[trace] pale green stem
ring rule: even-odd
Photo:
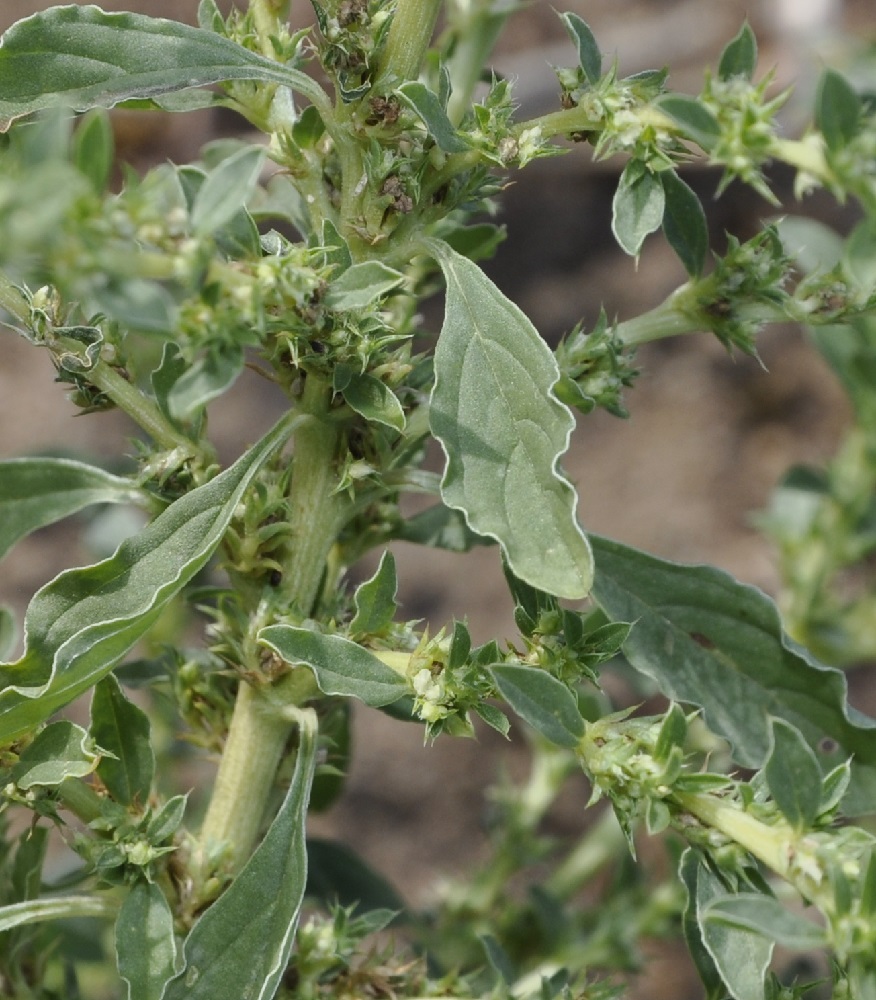
[[[442,0],[399,0],[378,70],[376,89],[383,85],[397,85],[405,81],[416,79],[433,35]]]
[[[66,778],[57,788],[57,796],[67,809],[75,815],[84,823],[88,824],[100,818],[103,813],[103,801],[91,785],[78,778]]]
[[[460,4],[452,19],[452,29],[455,36],[453,51],[447,63],[452,89],[447,110],[448,116],[452,123],[457,125],[471,105],[474,93],[495,43],[506,21],[515,8],[510,3],[498,11],[490,9],[495,6],[492,0],[481,0],[470,7],[468,3]]]
[[[250,0],[249,8],[252,13],[262,52],[267,58],[275,58],[275,52],[270,40],[270,36],[277,36],[281,27],[281,19],[284,14],[284,9],[288,7],[287,3],[283,0],[278,3],[273,0]],[[288,9],[285,12],[288,17]]]

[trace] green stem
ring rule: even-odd
[[[405,81],[416,79],[433,35],[441,0],[399,0],[379,66],[375,88],[379,92],[380,87],[395,86]]]
[[[100,818],[104,813],[103,805],[104,801],[91,786],[80,779],[70,777],[61,782],[57,789],[57,796],[67,809],[75,815],[84,823],[88,824]]]
[[[284,0],[250,0],[249,10],[252,14],[262,52],[268,58],[275,59],[275,52],[270,40],[271,36],[277,36],[282,26],[281,21],[284,15],[288,17],[288,2]]]

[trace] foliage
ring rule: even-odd
[[[876,812],[876,722],[849,706],[843,666],[873,657],[873,592],[864,574],[875,545],[876,196],[874,103],[833,70],[823,72],[811,128],[799,139],[782,138],[774,117],[786,97],[757,75],[757,43],[747,24],[729,44],[697,97],[669,92],[665,70],[620,77],[580,16],[561,14],[577,64],[557,69],[562,108],[532,120],[517,120],[512,84],[494,76],[480,86],[494,41],[515,6],[505,0],[447,0],[443,30],[432,46],[440,0],[324,0],[312,31],[289,32],[287,0],[255,0],[225,18],[212,0],[201,0],[197,26],[80,5],[53,8],[13,25],[0,43],[0,301],[9,327],[48,352],[80,413],[120,408],[138,428],[128,475],[69,458],[21,457],[0,462],[0,554],[34,531],[95,504],[136,505],[146,524],[100,563],[67,569],[31,598],[20,657],[0,664],[0,821],[0,994],[17,998],[128,996],[132,1000],[354,997],[604,998],[623,994],[622,975],[640,965],[642,938],[683,934],[709,998],[876,997],[876,855],[867,817]],[[576,418],[601,406],[622,417],[639,343],[703,330],[752,355],[764,323],[805,323],[854,402],[855,426],[828,470],[793,470],[761,521],[778,544],[787,586],[780,605],[714,568],[681,566],[583,532],[562,462]],[[350,700],[423,727],[426,740],[473,735],[476,721],[531,743],[529,780],[495,787],[491,854],[465,881],[449,883],[419,912],[346,846],[306,837],[306,817],[341,795],[350,754]],[[689,277],[663,304],[639,316],[574,330],[554,351],[479,266],[504,235],[489,219],[506,178],[536,158],[570,151],[563,138],[592,144],[594,156],[624,158],[613,206],[613,235],[631,256],[660,229]],[[520,637],[475,647],[464,621],[432,633],[398,618],[396,566],[388,545],[399,540],[458,551],[493,542],[507,578]],[[776,161],[796,169],[799,194],[817,186],[860,203],[864,219],[847,238],[790,218],[710,258],[706,214],[683,173],[699,157],[775,203],[767,168]],[[113,188],[112,106],[179,112],[213,106],[232,109],[264,137],[211,143],[196,164],[166,164]],[[285,393],[286,414],[224,470],[206,419],[248,364]],[[542,832],[545,815],[571,777],[584,770],[595,801],[612,804],[563,850]],[[204,816],[191,809],[172,758],[181,739],[220,757]],[[658,715],[611,703],[601,679],[614,670],[667,699]],[[820,985],[783,980],[774,945],[829,956]],[[662,837],[678,874],[665,879],[634,859],[646,835]],[[446,300],[439,334],[419,329],[418,305],[440,285]],[[54,830],[78,860],[61,880],[45,866]],[[383,553],[374,574],[354,589],[348,573],[369,553]],[[56,713],[90,692],[88,726]],[[401,502],[407,492],[431,493],[434,505],[412,517]],[[432,439],[447,458],[440,479],[422,465]],[[15,623],[0,612],[0,654],[12,655]]]

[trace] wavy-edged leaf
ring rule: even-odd
[[[91,736],[103,750],[109,751],[113,756],[103,757],[97,769],[98,775],[115,801],[125,806],[137,803],[142,807],[146,805],[150,793],[155,763],[150,737],[150,717],[126,698],[116,678],[110,674],[98,683],[94,690],[91,707]]]
[[[198,920],[184,943],[185,969],[167,985],[163,1000],[268,1000],[275,995],[290,956],[307,878],[305,822],[316,757],[316,719],[312,710],[300,712],[299,744],[293,776],[283,804],[260,845],[223,895]]]
[[[34,899],[0,907],[0,933],[20,926],[52,920],[89,917],[96,918],[108,918],[116,914],[117,904],[112,899],[93,896],[76,895]]]
[[[572,599],[588,595],[592,581],[592,553],[575,517],[576,492],[558,469],[559,457],[566,451],[575,420],[552,392],[560,376],[554,356],[527,317],[472,263],[439,240],[429,240],[426,247],[442,267],[447,287],[444,321],[435,354],[436,379],[430,407],[431,427],[448,457],[441,490],[446,505],[464,511],[471,530],[497,539],[515,575],[541,590]]]
[[[319,688],[325,694],[355,697],[372,707],[380,707],[391,704],[409,692],[406,680],[361,646],[339,635],[326,635],[303,628],[285,625],[273,625],[262,629],[258,635],[258,641],[268,646],[289,663],[304,663],[313,670]]]
[[[153,98],[168,93],[237,79],[256,79],[288,86],[308,96],[315,103],[325,104],[325,94],[305,74],[265,58],[220,35],[171,20],[130,13],[107,13],[94,5],[66,5],[40,12],[13,25],[0,39],[0,131],[5,131],[16,118],[60,103],[79,111],[112,106],[124,100]]]
[[[161,1000],[165,986],[175,973],[176,949],[172,912],[163,892],[157,884],[139,880],[124,899],[116,921],[115,932],[116,959],[120,975],[128,984],[128,1000]]]
[[[585,724],[579,710],[575,697],[568,688],[553,676],[535,667],[511,664],[501,664],[490,668],[500,693],[514,711],[546,739],[560,746],[571,748],[577,746],[585,730]]]
[[[263,463],[289,434],[290,422],[286,416],[252,448],[222,474],[176,501],[136,536],[126,539],[112,557],[89,567],[67,570],[36,593],[26,613],[26,644],[24,655],[14,663],[0,664],[0,744],[14,740],[99,681],[155,621],[168,603],[211,558],[245,491]]]
[[[67,459],[47,457],[29,457],[0,461],[0,558],[18,541],[34,531],[97,503],[136,503],[143,506],[148,504],[148,495],[129,480],[111,474],[91,465]]]
[[[99,753],[85,729],[67,720],[62,720],[49,725],[26,747],[12,771],[12,780],[20,789],[25,790],[35,786],[57,786],[68,778],[85,777],[96,769],[100,760]]]
[[[386,630],[391,623],[397,609],[396,596],[398,587],[394,555],[386,550],[374,575],[358,587],[354,596],[356,613],[350,624],[350,633],[378,634]]]
[[[815,751],[825,771],[852,754],[852,782],[843,807],[854,812],[876,809],[876,722],[847,705],[847,681],[841,672],[822,664],[784,634],[775,604],[761,592],[712,567],[678,565],[603,538],[591,537],[597,568],[593,596],[611,620],[636,622],[623,651],[634,667],[655,680],[664,694],[673,700],[702,706],[708,726],[731,742],[735,759],[745,767],[760,768],[770,751],[770,715],[783,719],[797,728]]]

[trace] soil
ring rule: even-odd
[[[579,493],[581,521],[587,529],[680,561],[713,563],[772,593],[778,585],[772,553],[750,523],[783,473],[793,462],[820,463],[829,457],[849,417],[836,382],[798,329],[784,328],[767,331],[757,344],[762,361],[728,354],[715,339],[700,334],[641,350],[642,376],[628,396],[629,421],[598,413],[582,420],[564,464]],[[435,878],[463,872],[485,847],[483,789],[499,767],[524,768],[523,750],[485,732],[477,742],[442,740],[424,748],[420,729],[390,722],[376,712],[357,713],[355,760],[344,799],[313,828],[348,840],[422,902]],[[497,283],[522,306],[550,342],[582,320],[592,325],[601,307],[621,320],[657,304],[685,278],[679,264],[658,238],[648,241],[638,266],[614,248],[610,231],[610,201],[618,164],[592,164],[586,149],[531,165],[506,193],[502,218],[511,234],[489,269]],[[624,73],[670,62],[675,86],[696,91],[702,70],[748,14],[759,31],[765,65],[778,64],[780,78],[807,63],[803,41],[777,32],[771,1],[709,3],[704,0],[592,0],[569,5],[588,20],[607,52],[616,53]],[[75,418],[47,358],[7,332],[0,376],[0,457],[58,447],[105,461],[125,451],[130,427],[116,414]],[[516,634],[495,550],[485,549],[460,557],[397,547],[405,618],[425,618],[437,626],[467,616],[476,640]],[[550,3],[538,0],[517,18],[496,65],[521,79],[524,108],[537,108],[556,97],[549,63],[572,59]],[[201,114],[196,120],[122,114],[115,119],[122,156],[139,164],[193,155],[201,141],[228,127],[228,120]],[[65,525],[37,532],[4,563],[0,599],[20,610],[33,590],[50,578],[71,554]],[[272,421],[281,403],[263,394],[263,383],[245,376],[231,397],[210,413],[211,428],[228,455],[236,454]],[[733,189],[713,208],[714,246],[720,247],[725,230],[744,238],[774,209],[751,194]],[[583,797],[567,801],[553,821],[559,834],[571,837],[584,823]],[[196,0],[142,0],[143,12],[194,19]],[[843,25],[876,33],[876,21],[864,2],[846,4]],[[0,27],[48,3],[7,0],[0,11]],[[820,199],[811,208],[846,226],[852,215]],[[666,996],[697,996],[686,978],[665,984]],[[696,186],[707,192],[716,180],[705,172],[693,175]],[[635,997],[656,997],[653,978],[636,989]],[[295,0],[296,15],[306,18],[308,5]],[[126,9],[136,5],[113,1],[105,9]]]

